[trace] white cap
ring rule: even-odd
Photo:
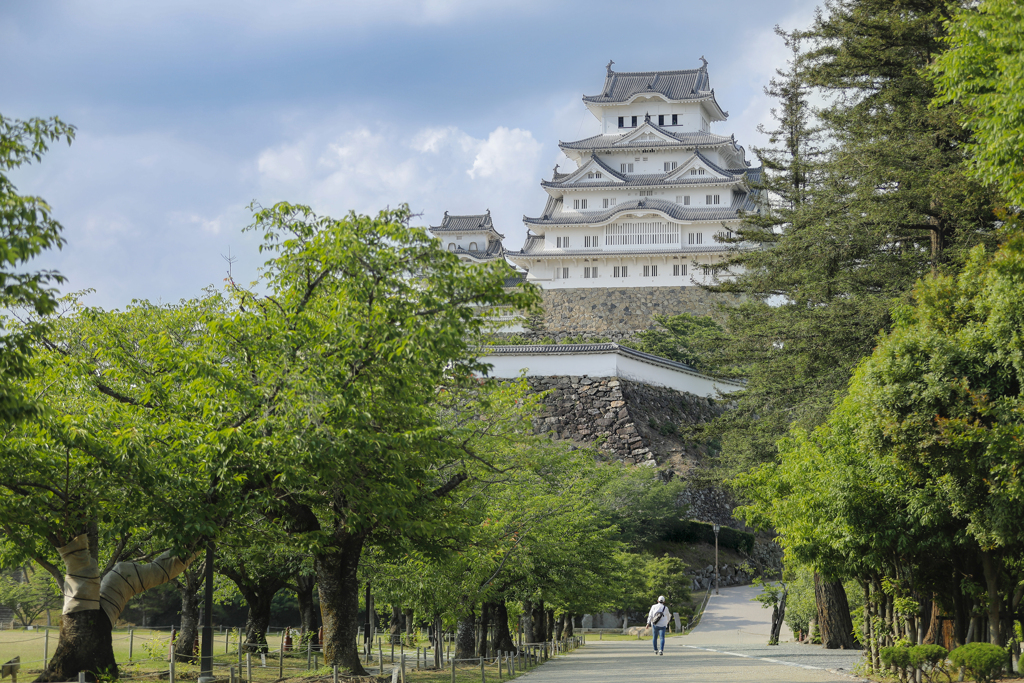
[[[659,596],[658,598],[658,602],[660,603],[664,603],[665,601],[665,597],[663,596]]]

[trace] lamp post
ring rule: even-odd
[[[718,539],[720,528],[720,524],[716,523],[713,526],[715,537],[715,594],[719,595],[719,568],[718,545]]]

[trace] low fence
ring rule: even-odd
[[[557,655],[571,651],[585,643],[585,635],[580,635],[544,643],[526,643],[515,653],[499,651],[492,656],[463,659],[452,658],[452,644],[442,637],[442,647],[406,647],[404,643],[385,643],[384,635],[368,648],[361,638],[357,642],[367,670],[379,675],[391,673],[394,680],[405,681],[405,671],[440,671],[435,663],[440,660],[442,672],[451,672],[451,681],[486,680],[499,681],[530,669]],[[336,667],[321,667],[322,653],[308,642],[300,649],[286,649],[283,630],[277,648],[255,653],[243,642],[241,630],[230,629],[215,634],[214,677],[236,683],[270,683],[288,678],[318,676],[338,680],[358,678],[340,674]],[[169,627],[164,631],[134,629],[112,633],[115,657],[122,678],[161,678],[173,683],[177,680],[196,680],[200,672],[199,663],[174,661],[171,637],[172,631]],[[0,663],[20,657],[21,672],[25,675],[42,672],[57,641],[56,627],[49,629],[6,631],[0,636]]]

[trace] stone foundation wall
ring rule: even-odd
[[[718,304],[736,304],[740,299],[739,295],[712,293],[695,286],[669,287],[598,288],[574,289],[543,289],[544,332],[566,331],[591,333],[630,332],[652,328],[654,314],[675,315],[686,313],[711,316],[719,320]]]

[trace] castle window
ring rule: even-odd
[[[448,251],[453,252],[457,249],[455,243],[449,243],[448,246]]]
[[[705,169],[703,168],[693,168],[695,169],[691,169],[690,174],[692,176],[702,176],[706,174]]]
[[[677,168],[677,162],[664,162],[664,171],[669,172]]]
[[[599,246],[599,237],[595,235],[593,236],[588,235],[584,237],[585,242],[584,245],[587,248],[595,248]]]
[[[568,267],[564,267],[560,269],[561,271],[561,277],[566,279],[569,278],[569,269]]]
[[[645,156],[644,158],[643,156],[643,161],[647,161],[648,159],[649,158]]]
[[[693,245],[698,245],[702,244],[702,233],[698,232],[699,233],[688,233],[688,244]]]
[[[609,208],[609,198],[603,198],[603,208]]]
[[[672,114],[671,119],[671,121],[672,125],[678,125],[678,115],[676,114]]]
[[[687,276],[687,265],[683,264],[677,264],[673,266],[673,276]]]
[[[597,179],[601,179],[603,177],[601,172],[597,172],[594,174]]]
[[[591,172],[587,174],[588,179],[592,179],[594,178],[594,174],[595,173]]]
[[[587,199],[574,199],[574,208],[577,210],[583,210],[587,209]]]
[[[613,198],[610,198],[610,204],[611,206],[615,206],[617,202],[617,198]]]
[[[477,251],[477,243],[472,241],[469,245],[469,250],[474,252]]]
[[[675,224],[662,222],[627,222],[606,226],[605,231],[605,246],[636,246],[670,244],[679,244],[680,237],[679,226]]]
[[[639,196],[653,196],[653,190],[642,190],[640,191],[639,192]]]
[[[598,278],[598,270],[596,266],[594,267],[584,267],[584,278]]]
[[[723,230],[716,233],[717,237],[723,240],[727,240],[732,239],[733,235],[732,230]]]
[[[658,273],[658,269],[657,265],[644,265],[643,268],[643,277],[656,277]]]
[[[706,132],[710,130],[710,128],[709,123],[706,118],[702,116],[701,119],[701,130],[705,131]]]
[[[720,204],[720,195],[706,195],[706,205],[716,205]]]
[[[637,116],[632,116],[631,119],[631,127],[636,127],[637,125]]]
[[[624,118],[625,117],[622,116],[618,117],[618,127],[620,128],[624,128]]]
[[[663,115],[658,115],[658,125],[662,127],[665,123],[665,116]]]
[[[613,277],[628,277],[628,271],[627,266],[613,266]]]
[[[634,169],[634,165],[631,163],[620,163],[620,169],[622,173],[628,173],[626,172],[632,173]]]
[[[556,246],[559,248],[569,248],[569,239],[568,235],[563,237],[556,237]]]
[[[683,196],[683,204],[686,205],[690,205],[690,197],[690,195]]]

